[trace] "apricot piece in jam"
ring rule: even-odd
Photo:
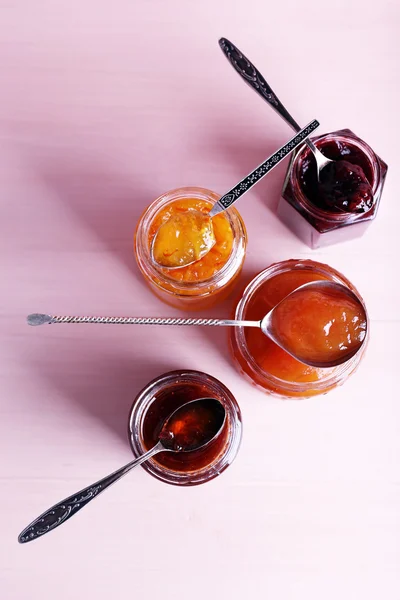
[[[278,346],[260,330],[255,328],[245,328],[245,337],[249,354],[261,370],[287,382],[315,382],[326,376],[326,369],[311,367],[299,361]],[[328,279],[322,275],[306,270],[293,270],[276,275],[265,281],[255,292],[248,305],[243,318],[250,320],[260,320],[286,296],[300,286],[311,281]]]
[[[210,219],[208,215],[213,203],[193,198],[186,198],[171,202],[159,211],[151,223],[149,234],[149,247],[151,248],[156,234],[162,231],[161,227],[168,223],[178,226],[180,232],[189,237],[192,244],[193,257],[194,263],[180,267],[178,256],[183,247],[178,248],[178,252],[167,255],[178,245],[173,241],[174,229],[168,225],[157,252],[158,255],[164,254],[157,262],[166,266],[178,267],[168,271],[168,277],[181,282],[192,282],[203,281],[210,278],[226,264],[231,254],[233,245],[233,232],[227,216],[221,213]],[[210,228],[211,226],[215,243],[205,255],[201,257],[203,241],[208,243],[207,236],[211,234]],[[202,214],[202,218],[196,223],[196,211]],[[157,244],[155,243],[153,250],[154,256]],[[206,227],[202,230],[202,224],[206,223]],[[169,264],[160,262],[165,259]],[[195,256],[200,256],[199,260]]]
[[[212,221],[210,217],[198,211],[191,210],[186,212],[173,215],[161,226],[156,235],[153,242],[153,257],[158,264],[165,267],[183,267],[200,259],[208,253],[215,243],[215,239]]]
[[[339,289],[306,287],[298,290],[283,300],[273,311],[271,324],[275,335],[287,350],[298,358],[311,363],[325,365],[336,365],[344,362],[358,351],[365,337],[367,325],[365,312],[362,306],[358,301]]]

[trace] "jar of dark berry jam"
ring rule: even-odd
[[[194,485],[207,482],[219,475],[230,465],[236,456],[241,442],[242,428],[240,408],[231,392],[219,381],[211,376],[199,371],[189,370],[185,371],[173,371],[162,375],[148,384],[137,396],[132,407],[129,422],[129,436],[133,452],[137,457],[157,444],[159,434],[166,418],[182,405],[193,400],[210,397],[215,398],[222,402],[226,410],[225,424],[219,435],[203,449],[180,453],[162,452],[142,464],[145,470],[155,477],[165,482],[178,485]]]
[[[371,190],[371,202],[363,211],[353,212],[325,205],[319,193],[315,160],[307,145],[303,145],[293,155],[286,175],[278,208],[278,214],[282,221],[303,241],[312,248],[316,248],[360,237],[376,216],[387,172],[387,166],[374,152],[370,146],[348,129],[338,131],[313,138],[314,143],[325,156],[336,161],[346,161],[356,166],[356,171],[366,178]]]

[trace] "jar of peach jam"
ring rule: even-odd
[[[318,149],[327,157],[335,161],[344,160],[361,168],[371,188],[373,197],[372,206],[365,212],[352,212],[330,209],[320,202],[315,187],[317,183],[316,162],[311,152],[305,144],[292,154],[278,207],[278,214],[281,220],[305,243],[313,249],[361,237],[377,215],[388,166],[372,149],[368,144],[347,128],[314,138],[313,140]]]
[[[210,190],[194,187],[185,187],[167,192],[154,201],[145,211],[139,221],[136,229],[134,247],[138,267],[152,290],[164,301],[173,306],[185,310],[201,310],[225,299],[232,290],[243,265],[247,242],[246,230],[241,217],[236,209],[232,208],[215,216],[212,220],[216,242],[214,246],[204,258],[188,266],[172,270],[156,265],[151,258],[150,250],[152,241],[159,227],[173,214],[194,209],[207,213],[220,196]]]
[[[342,384],[356,369],[365,351],[367,339],[357,354],[340,366],[329,368],[314,368],[301,363],[288,354],[256,328],[232,328],[230,335],[233,354],[240,371],[255,385],[267,392],[284,398],[293,397],[306,397],[323,394]],[[271,266],[254,278],[245,290],[236,308],[235,319],[244,320],[259,320],[288,294],[301,285],[316,280],[331,280],[347,286],[363,301],[357,290],[343,275],[329,266],[309,260],[287,260]]]
[[[129,422],[129,436],[133,452],[137,457],[150,449],[158,442],[158,436],[166,418],[186,402],[209,397],[218,399],[224,406],[226,411],[225,423],[218,437],[203,449],[180,453],[162,452],[142,464],[143,468],[153,476],[167,483],[186,486],[204,483],[220,475],[234,460],[239,449],[242,433],[242,424],[240,408],[231,392],[217,379],[203,372],[191,370],[167,372],[148,384],[137,396],[132,407]]]

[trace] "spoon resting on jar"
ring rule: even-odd
[[[311,151],[315,159],[317,168],[312,170],[315,188],[319,198],[319,202],[332,212],[347,212],[357,214],[365,213],[371,209],[374,201],[374,193],[370,183],[361,167],[343,158],[333,160],[324,155],[310,139],[306,139],[305,142]],[[229,62],[246,83],[256,91],[295,131],[299,131],[300,127],[278,98],[263,76],[249,59],[231,42],[225,38],[221,38],[218,43]]]
[[[189,452],[203,449],[216,439],[224,427],[226,416],[226,410],[222,403],[214,398],[203,398],[188,402],[177,409],[165,420],[159,435],[157,444],[150,450],[116,471],[102,479],[65,499],[50,508],[36,519],[22,531],[18,538],[19,543],[25,543],[38,538],[62,524],[74,515],[102,492],[134,468],[160,452]]]
[[[148,325],[213,326],[257,327],[266,335],[289,354],[301,362],[313,367],[327,368],[337,366],[352,358],[362,347],[367,336],[368,320],[366,310],[356,295],[347,286],[331,281],[320,280],[307,283],[297,288],[289,294],[260,320],[254,321],[243,320],[159,318],[121,317],[57,316],[42,314],[30,314],[27,320],[29,325],[36,326],[45,324],[80,323]]]
[[[161,225],[151,243],[150,254],[154,264],[165,269],[180,269],[200,260],[212,249],[216,242],[212,220],[214,216],[226,210],[276,166],[284,158],[305,140],[320,124],[315,120],[299,131],[299,132],[266,160],[219,199],[209,212],[202,212],[192,209],[170,216],[166,222]]]

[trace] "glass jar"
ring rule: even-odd
[[[281,220],[304,242],[312,248],[317,248],[352,239],[362,236],[365,231],[376,216],[387,172],[387,166],[361,138],[357,137],[349,128],[313,138],[314,143],[324,155],[335,160],[345,160],[361,166],[372,188],[374,198],[372,208],[365,213],[335,212],[322,208],[313,203],[306,195],[302,181],[302,171],[308,160],[316,162],[307,145],[302,145],[292,156],[285,179],[281,196],[278,207],[278,214]]]
[[[174,202],[188,200],[201,201],[211,208],[221,196],[209,190],[195,187],[184,187],[164,193],[145,210],[138,223],[135,235],[135,253],[138,266],[145,279],[152,289],[160,299],[177,308],[187,310],[201,310],[225,299],[231,291],[241,271],[243,265],[247,243],[247,233],[242,219],[236,208],[231,208],[213,218],[224,219],[232,237],[232,244],[230,253],[222,264],[213,265],[213,271],[211,275],[200,275],[206,261],[212,261],[213,248],[203,261],[197,261],[195,270],[191,265],[170,271],[155,264],[151,259],[150,248],[152,237],[152,225],[155,219]],[[197,280],[188,280],[189,268]]]
[[[192,400],[208,397],[216,398],[222,402],[226,410],[226,420],[220,435],[203,450],[184,453],[161,453],[142,464],[143,468],[153,476],[165,482],[178,485],[194,485],[207,482],[219,475],[230,465],[236,456],[240,445],[242,433],[242,424],[240,408],[231,392],[218,379],[199,371],[189,370],[167,372],[150,382],[137,396],[132,407],[129,420],[129,436],[133,453],[138,457],[156,444],[159,432],[165,419],[181,405]]]
[[[367,343],[368,333],[362,346],[358,353],[342,365],[331,368],[315,368],[304,365],[289,355],[257,329],[237,327],[230,332],[231,346],[236,364],[241,372],[255,385],[267,392],[284,398],[307,397],[323,394],[340,385],[356,370],[364,354]],[[245,290],[236,308],[235,319],[244,320],[259,320],[281,300],[288,294],[301,285],[310,281],[325,279],[341,283],[353,291],[364,305],[362,298],[352,284],[341,274],[329,266],[309,260],[287,260],[273,265],[263,271],[251,281]]]

